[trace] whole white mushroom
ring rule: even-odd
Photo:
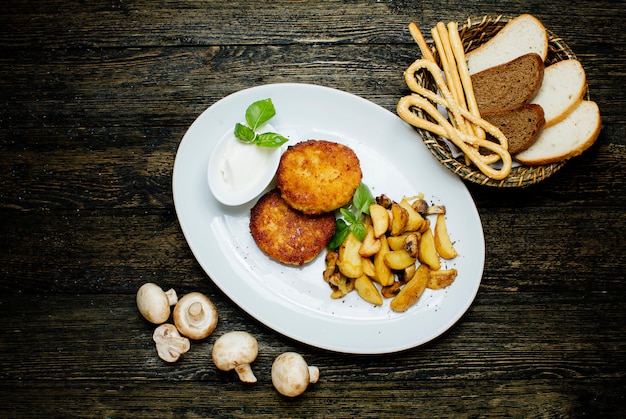
[[[161,324],[168,320],[171,313],[170,306],[175,305],[178,300],[175,290],[171,289],[166,292],[158,285],[154,283],[145,283],[138,290],[136,298],[136,303],[139,311],[145,319],[154,324]]]
[[[218,313],[216,308],[209,298],[203,294],[198,292],[191,292],[180,298],[173,311],[173,317],[174,323],[181,334],[191,339],[198,340],[206,338],[215,330],[218,320]]]
[[[284,396],[293,397],[299,396],[306,390],[309,384],[318,382],[319,376],[319,371],[318,367],[312,366],[308,366],[305,360],[300,354],[293,352],[287,352],[278,356],[275,360],[272,366],[271,373],[272,382],[277,391]]]
[[[217,368],[224,371],[229,371],[234,369],[242,382],[253,383],[258,381],[253,373],[250,365],[256,358],[258,354],[258,342],[251,334],[241,331],[228,332],[221,336],[215,341],[212,352],[213,361]]]

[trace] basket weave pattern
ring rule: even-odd
[[[504,180],[495,180],[486,176],[475,167],[466,165],[464,156],[454,158],[446,140],[428,131],[421,129],[417,129],[427,147],[436,158],[447,168],[465,180],[478,184],[497,187],[525,187],[541,181],[551,176],[567,162],[562,161],[540,166],[521,166],[513,167],[509,175]],[[494,17],[486,16],[478,20],[468,19],[460,28],[460,36],[466,53],[474,49],[490,39],[501,30],[510,19],[502,16]],[[563,41],[548,30],[548,54],[545,64],[549,65],[559,61],[576,58],[573,52]],[[421,70],[415,75],[420,84],[430,90],[436,91],[436,86],[428,71]],[[420,109],[415,109],[414,112],[420,117],[434,122],[434,119]],[[439,65],[439,57],[435,48],[431,47],[432,52]]]

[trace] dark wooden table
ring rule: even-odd
[[[333,417],[618,417],[626,411],[626,244],[626,134],[626,9],[624,1],[577,2],[558,0],[536,2],[396,1],[166,1],[22,1],[4,0],[0,14],[0,358],[1,417]],[[492,14],[515,15],[529,11],[568,42],[586,69],[591,97],[601,108],[604,129],[595,145],[548,180],[524,189],[496,189],[467,184],[482,218],[486,244],[484,273],[477,297],[466,315],[444,335],[420,347],[388,355],[348,355],[317,349],[282,336],[247,315],[217,288],[195,260],[179,227],[172,198],[172,171],[177,148],[188,127],[201,112],[226,95],[248,87],[277,82],[315,83],[354,93],[392,111],[405,89],[401,72],[420,54],[406,27],[410,21],[428,29],[438,22]],[[213,300],[221,314],[218,330],[172,366],[159,360],[151,340],[152,327],[138,315],[134,294],[145,281],[176,288],[179,294],[200,290]],[[254,367],[260,382],[248,386],[214,367],[209,356],[215,336],[234,329],[250,331],[259,341],[260,353]],[[321,380],[298,399],[288,400],[275,393],[269,378],[272,359],[286,350],[298,351],[321,370]]]

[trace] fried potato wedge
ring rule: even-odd
[[[390,307],[393,311],[400,312],[404,312],[419,300],[427,286],[430,276],[429,272],[430,270],[425,264],[420,264],[411,280],[405,284],[394,298],[390,301]]]
[[[438,253],[442,258],[447,259],[451,259],[455,258],[458,254],[451,241],[450,237],[448,233],[446,222],[444,214],[437,214],[434,230],[434,241],[435,247]]]
[[[372,225],[366,224],[366,234],[364,239],[359,249],[359,254],[365,258],[370,257],[379,252],[381,247],[380,239],[376,238],[375,235],[374,229]]]
[[[418,231],[420,234],[424,234],[424,232],[430,229],[430,219],[426,218],[425,217],[424,221],[420,227]]]
[[[404,244],[406,237],[408,233],[396,236],[388,236],[387,239],[388,245],[391,250],[400,250],[404,248]]]
[[[371,204],[369,209],[375,238],[378,238],[385,234],[389,228],[389,215],[386,209],[382,206],[378,204]]]
[[[356,278],[362,275],[363,271],[361,257],[359,250],[361,246],[361,242],[351,231],[338,249],[339,258],[336,263],[341,273],[349,278]]]
[[[403,270],[414,264],[415,264],[416,258],[412,257],[405,249],[399,249],[401,250],[390,251],[384,255],[384,261],[390,269],[395,270]]]
[[[410,232],[418,231],[424,221],[424,219],[413,207],[405,197],[400,201],[399,205],[407,211],[408,219],[405,227],[405,231]]]
[[[427,287],[434,290],[437,290],[445,288],[449,286],[454,282],[456,278],[458,273],[456,269],[447,269],[443,270],[430,270],[430,276]]]
[[[381,244],[381,248],[379,252],[374,256],[374,263],[376,275],[373,279],[375,280],[383,286],[387,286],[393,284],[394,280],[395,280],[393,272],[391,270],[385,262],[385,255],[390,252],[386,236],[382,235],[380,238]]]
[[[418,245],[421,234],[417,232],[406,232],[398,236],[388,236],[387,239],[390,250],[399,250],[404,249],[408,251],[407,246],[411,247],[413,244]]]
[[[397,282],[404,284],[410,280],[414,275],[417,268],[417,264],[414,264],[406,268],[398,274],[398,280]]]
[[[390,232],[391,236],[396,236],[402,234],[405,230],[409,217],[407,210],[394,201],[391,206],[391,211],[392,215]]]
[[[432,230],[428,229],[422,235],[420,240],[420,244],[418,258],[421,263],[428,265],[428,267],[434,270],[440,269],[441,264],[438,253],[436,249],[433,235]]]
[[[371,279],[364,275],[362,275],[354,280],[354,286],[359,296],[366,301],[379,306],[383,304],[383,300],[381,295],[377,288],[374,284]]]
[[[372,258],[362,258],[361,260],[362,264],[363,274],[371,278],[375,278],[376,276],[376,269],[373,262]]]

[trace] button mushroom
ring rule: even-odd
[[[198,292],[192,292],[183,296],[176,305],[173,312],[173,320],[179,332],[183,335],[191,339],[198,340],[206,338],[215,330],[218,319],[217,309],[207,296]]]
[[[310,383],[316,383],[319,378],[319,368],[312,366],[308,366],[305,360],[300,354],[293,352],[287,352],[278,356],[275,360],[272,366],[271,373],[272,382],[277,391],[284,396],[295,397],[303,393],[307,388]]]
[[[153,340],[155,340],[157,352],[160,358],[167,362],[175,362],[185,353],[190,349],[190,340],[181,336],[174,325],[165,323],[156,328],[153,334]]]
[[[137,307],[144,318],[150,322],[156,324],[161,324],[168,320],[171,312],[170,306],[175,305],[178,300],[176,292],[172,289],[165,292],[157,285],[153,283],[145,283],[138,290],[136,298]]]
[[[215,341],[212,352],[213,361],[217,368],[223,371],[229,371],[233,369],[236,371],[241,381],[247,383],[253,383],[257,381],[251,369],[250,365],[256,358],[258,354],[258,344],[255,338],[251,334],[241,331],[233,331],[224,334]]]

